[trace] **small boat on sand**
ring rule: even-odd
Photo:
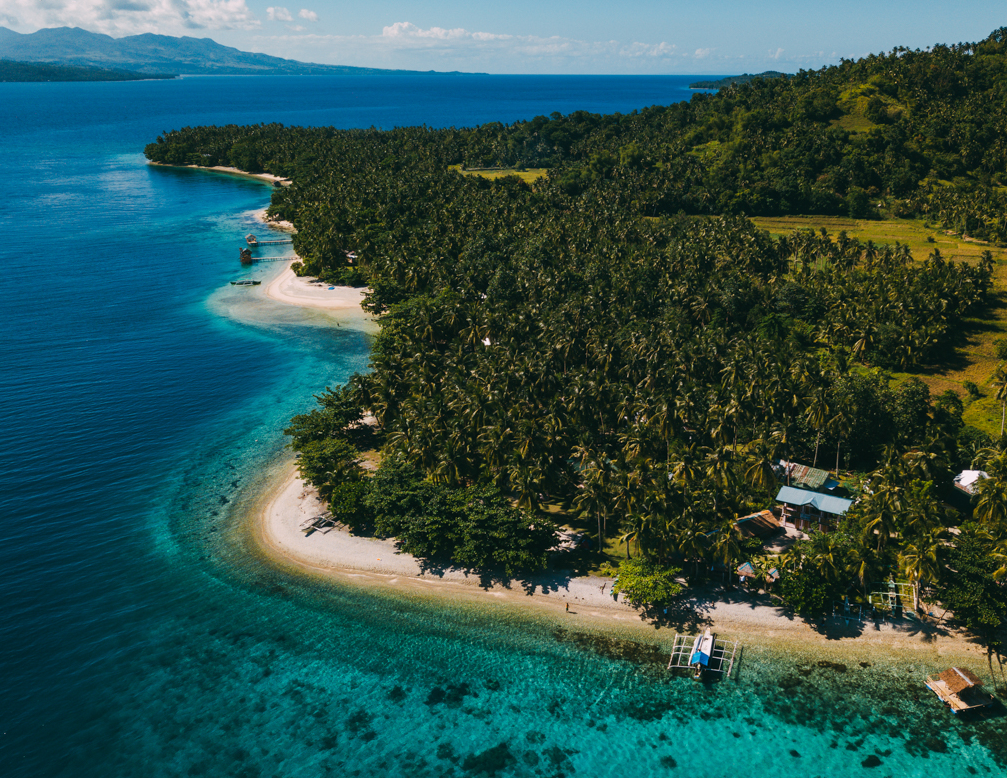
[[[698,681],[702,676],[704,672],[709,666],[715,643],[714,636],[708,628],[703,635],[696,637],[693,647],[689,665],[694,670],[693,678]]]
[[[236,281],[231,281],[230,284],[237,286],[253,286],[261,284],[261,280],[243,279]]]

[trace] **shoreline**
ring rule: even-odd
[[[683,601],[686,608],[672,615],[676,622],[656,623],[625,603],[614,601],[610,593],[612,579],[592,576],[578,577],[547,573],[528,580],[484,585],[478,576],[455,569],[425,571],[414,557],[397,551],[395,541],[355,536],[342,528],[306,536],[300,529],[302,521],[324,510],[316,491],[301,480],[293,462],[273,476],[246,516],[242,530],[254,551],[270,565],[286,573],[336,585],[362,587],[379,594],[420,598],[532,618],[562,629],[601,634],[650,643],[670,644],[676,631],[697,632],[707,627],[728,639],[738,640],[750,650],[757,647],[790,655],[809,655],[854,663],[865,660],[931,665],[942,670],[954,663],[969,667],[985,678],[988,674],[986,652],[961,632],[925,627],[909,619],[899,625],[866,623],[859,627],[830,624],[822,631],[753,594],[717,592],[705,587]]]
[[[175,165],[147,160],[147,164],[153,166],[183,169],[190,169],[211,171],[218,172],[241,177],[254,179],[271,184],[275,184],[278,182],[283,186],[288,186],[292,184],[292,180],[267,173],[253,173],[241,170],[237,168],[226,166]]]

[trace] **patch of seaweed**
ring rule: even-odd
[[[480,752],[471,754],[465,758],[461,768],[471,775],[486,776],[493,777],[515,765],[517,760],[506,743],[502,743]]]
[[[626,661],[643,666],[659,666],[662,670],[667,666],[668,654],[660,646],[607,636],[556,629],[553,634],[557,641],[572,644],[581,649],[589,651],[608,659]]]

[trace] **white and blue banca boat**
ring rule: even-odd
[[[697,679],[701,678],[705,670],[709,668],[715,645],[715,640],[714,636],[708,628],[703,635],[696,637],[693,646],[692,653],[689,664],[693,669],[694,673],[693,678]]]

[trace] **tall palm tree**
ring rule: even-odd
[[[995,531],[1007,528],[1007,480],[991,476],[980,481],[974,490],[978,497],[975,510],[975,515],[987,529]]]
[[[748,443],[745,459],[746,467],[744,475],[745,481],[752,486],[762,491],[770,491],[775,487],[777,482],[773,467],[776,451],[776,446],[772,441],[765,438],[758,438]]]
[[[906,576],[913,587],[914,597],[914,609],[918,614],[920,610],[920,591],[922,582],[937,583],[940,572],[940,567],[937,560],[937,553],[941,545],[941,529],[921,535],[914,543],[908,543],[898,557],[899,567]]]
[[[991,379],[992,386],[996,388],[996,392],[995,396],[997,400],[1001,401],[1002,407],[1001,432],[1001,438],[1004,434],[1005,422],[1007,419],[1007,367],[1001,362],[998,366]]]

